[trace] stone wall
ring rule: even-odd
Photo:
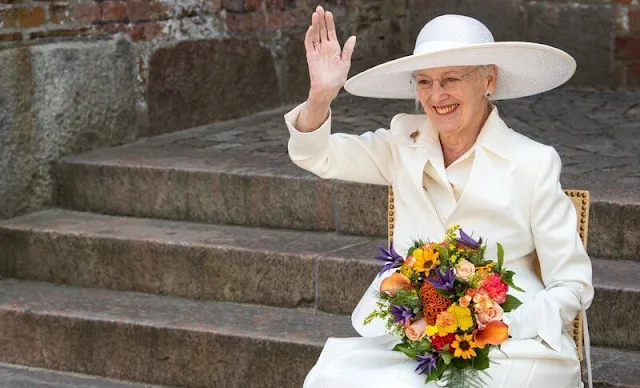
[[[54,204],[52,166],[63,156],[244,115],[305,99],[308,83],[302,38],[317,0],[0,0],[0,171],[1,219]],[[478,17],[492,29],[499,40],[527,39],[557,45],[578,58],[579,70],[572,82],[579,84],[617,86],[640,85],[640,29],[638,0],[488,0],[332,0],[321,2],[335,13],[342,42],[351,33],[359,36],[351,70],[352,75],[378,63],[410,53],[417,32],[424,22],[439,14],[455,12]]]
[[[133,141],[137,138],[165,133],[244,115],[301,100],[307,95],[308,81],[302,38],[316,2],[277,0],[0,0],[0,177],[0,219],[25,213],[55,204],[54,165],[63,156]],[[409,50],[408,19],[405,0],[336,1],[328,4],[340,21],[340,37],[356,34],[360,39],[353,65],[354,71],[360,71],[379,62],[397,57]]]

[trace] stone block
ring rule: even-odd
[[[601,257],[615,259],[619,259],[634,260],[640,262],[640,228],[640,205],[634,204],[621,204],[613,202],[598,202],[592,203],[590,213],[588,252],[593,257]]]
[[[364,238],[333,234],[247,228],[243,227],[182,223],[167,221],[122,218],[63,211],[45,211],[0,223],[0,274],[16,278],[49,282],[178,296],[196,299],[219,300],[289,307],[313,306],[316,290],[315,262],[326,252],[336,252],[366,242],[368,251],[375,250],[375,245]]]
[[[226,172],[208,168],[199,171],[191,167],[177,155],[163,161],[172,160],[185,168],[153,168],[153,159],[139,161],[138,168],[114,160],[115,164],[106,165],[87,163],[62,164],[60,168],[60,203],[64,206],[79,210],[124,215],[204,222],[326,231],[335,229],[332,182],[308,178],[300,170],[297,177],[279,173],[268,167],[262,171],[258,164],[235,163],[207,153],[210,157],[204,155],[191,159],[226,166]],[[261,163],[269,163],[264,158]],[[150,162],[147,169],[143,165]]]
[[[338,232],[343,233],[370,236],[376,236],[383,237],[387,235],[387,198],[388,186],[369,185],[345,182],[336,182],[337,188],[336,201]]]
[[[185,300],[131,293],[63,287],[34,283],[11,281],[0,282],[0,360],[53,369],[59,369],[172,386],[248,388],[300,388],[305,375],[318,358],[323,342],[330,336],[354,336],[347,317],[290,309]],[[25,357],[31,350],[37,359]],[[28,328],[30,335],[22,335]]]
[[[284,75],[281,79],[283,96],[283,100],[287,102],[302,102],[307,98],[309,91],[310,83],[303,38],[304,38],[304,31],[299,28],[297,33],[288,32],[283,34],[282,38],[275,41],[276,52],[280,53],[276,60],[280,73]]]
[[[29,211],[51,203],[53,194],[52,166],[60,157],[129,141],[137,137],[135,125],[136,121],[134,87],[133,61],[130,43],[116,40],[90,43],[79,42],[32,46],[0,51],[0,119],[0,175],[4,177],[0,183],[0,196],[5,199],[0,207],[0,219]]]
[[[462,0],[458,1],[442,0],[428,1],[410,0],[411,20],[410,42],[412,51],[417,37],[423,26],[433,18],[446,14],[458,14],[472,17],[480,21],[487,26],[492,33],[496,41],[514,41],[526,39],[526,12],[520,1],[504,0],[485,1],[481,0]]]
[[[319,310],[339,314],[351,314],[358,302],[378,273],[381,267],[378,261],[372,259],[379,253],[378,246],[386,246],[386,239],[377,241],[370,241],[329,254],[321,256],[318,260],[318,292],[316,306]]]
[[[22,365],[0,364],[0,374],[3,384],[9,387],[16,388],[28,388],[37,382],[38,385],[45,387],[50,387],[83,388],[87,387],[98,388],[150,388],[147,385],[97,376],[83,374],[64,372],[39,368],[20,366]],[[156,388],[165,388],[160,386],[156,386]]]
[[[274,107],[280,104],[278,80],[270,51],[262,46],[257,39],[232,38],[223,40],[195,41],[182,42],[172,47],[161,48],[154,52],[150,60],[148,91],[148,109],[151,135],[174,131],[247,114]]]
[[[530,2],[526,6],[528,17],[528,40],[535,42],[552,45],[565,51],[574,57],[577,63],[577,71],[569,83],[595,86],[610,85],[614,82],[612,61],[613,51],[613,37],[615,29],[613,10],[611,4],[584,4],[579,6],[569,3]]]
[[[350,71],[350,77],[378,64],[410,54],[414,46],[409,37],[409,8],[404,0],[394,0],[392,1],[363,1],[352,4],[344,10],[344,18],[336,15],[339,39],[342,45],[350,35],[357,35],[357,41],[352,60],[352,65]]]

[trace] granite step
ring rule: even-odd
[[[196,299],[260,304],[281,307],[306,307],[337,314],[349,314],[381,267],[372,259],[383,240],[330,233],[278,230],[99,215],[62,210],[49,210],[0,222],[0,274],[13,278],[186,297]],[[640,286],[637,282],[640,261],[593,259],[596,296],[588,315],[594,344],[640,350],[640,334],[637,322],[628,319],[628,314],[640,305]],[[618,322],[611,328],[611,321]]]
[[[640,352],[610,348],[605,348],[591,347],[592,361],[592,368],[595,388],[640,388],[640,369],[638,367],[640,360]],[[586,370],[584,374],[586,380]]]
[[[84,388],[88,387],[101,388],[170,388],[167,386],[153,385],[136,383],[102,377],[66,372],[57,371],[25,366],[0,363],[0,388]]]
[[[272,388],[299,388],[307,372],[315,362],[327,337],[354,336],[348,317],[302,310],[227,303],[194,301],[146,294],[65,286],[14,280],[1,280],[0,287],[0,361],[44,368],[92,374],[156,384],[214,388]],[[640,352],[596,347],[592,349],[595,387],[637,387],[640,371],[635,367],[640,361]]]
[[[0,362],[97,375],[154,384],[214,388],[299,388],[306,374],[316,360],[328,336],[355,336],[348,317],[298,309],[290,309],[216,302],[206,302],[137,293],[65,286],[5,279],[0,282]]]
[[[317,307],[325,311],[328,303],[321,295],[334,295],[346,286],[361,295],[378,271],[372,259],[379,245],[386,245],[385,240],[329,233],[266,229],[125,217],[119,217],[52,209],[0,222],[0,274],[9,277],[48,282],[180,296],[195,299],[221,300],[287,307]],[[355,306],[355,295],[334,305],[333,309],[344,313]],[[340,269],[349,258],[362,263],[356,271]]]
[[[69,209],[107,214],[253,226],[322,231],[371,236],[384,236],[386,232],[386,187],[322,180],[294,166],[286,155],[287,133],[282,116],[290,106],[235,120],[143,140],[131,145],[65,158],[58,167],[58,205]],[[575,91],[564,89],[535,97],[497,103],[506,123],[528,136],[556,147],[564,161],[562,180],[564,188],[591,190],[592,195],[589,252],[595,256],[635,260],[640,249],[640,144],[640,108],[635,102],[640,101],[640,92]],[[394,113],[414,111],[411,102],[369,99],[341,96],[333,105],[333,131],[356,133],[387,126]]]

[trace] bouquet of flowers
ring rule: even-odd
[[[471,387],[482,386],[481,371],[489,367],[489,350],[497,347],[508,338],[508,327],[502,320],[503,313],[513,310],[522,303],[516,298],[507,294],[509,287],[521,291],[512,281],[514,272],[503,269],[504,251],[501,245],[497,243],[497,262],[484,258],[485,248],[481,238],[477,241],[463,231],[458,224],[447,230],[445,240],[439,243],[427,243],[417,240],[404,258],[397,254],[391,242],[389,250],[380,248],[383,254],[375,258],[385,263],[380,273],[396,268],[395,272],[381,283],[377,308],[365,319],[365,325],[375,318],[386,320],[388,332],[400,337],[401,342],[393,348],[418,361],[416,372],[426,375],[426,382],[441,379],[446,370],[448,385],[454,387]]]

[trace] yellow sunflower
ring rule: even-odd
[[[414,265],[414,270],[419,273],[423,272],[427,273],[440,264],[439,257],[439,253],[435,250],[434,250],[432,245],[418,248],[413,251],[413,256],[415,260]]]
[[[451,345],[454,350],[454,357],[466,359],[471,359],[477,355],[473,348],[477,347],[473,339],[473,334],[463,334],[462,336],[458,335],[454,336],[456,337],[455,341]]]

